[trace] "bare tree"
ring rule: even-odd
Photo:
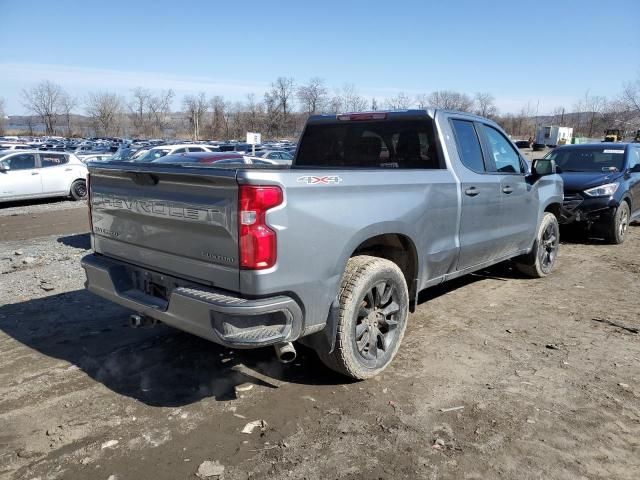
[[[601,121],[602,114],[606,106],[607,102],[606,98],[599,96],[594,96],[589,94],[588,90],[582,99],[575,104],[574,110],[579,113],[578,125],[578,129],[588,137],[591,138],[598,130],[597,126],[599,118]]]
[[[200,130],[203,125],[204,116],[207,110],[207,104],[205,94],[202,92],[196,96],[190,95],[185,96],[183,100],[183,108],[192,131],[192,138],[197,141],[200,137]]]
[[[148,136],[150,128],[149,127],[150,122],[149,113],[149,104],[151,97],[151,93],[149,90],[142,87],[135,87],[132,91],[132,97],[128,105],[132,125],[136,136]]]
[[[61,111],[61,101],[65,93],[62,87],[50,81],[45,80],[29,89],[22,90],[22,102],[25,108],[36,115],[40,116],[45,126],[45,135],[53,135],[55,131],[56,120]]]
[[[296,95],[299,101],[303,112],[307,113],[307,115],[315,114],[323,110],[324,106],[327,101],[327,88],[325,87],[324,80],[318,77],[314,77],[305,85],[299,86],[296,92]]]
[[[636,115],[640,113],[640,74],[638,78],[635,82],[630,82],[625,84],[622,91],[621,100],[628,110],[634,111]]]
[[[402,92],[400,92],[394,97],[388,99],[386,104],[387,108],[394,110],[402,110],[410,108],[413,102],[409,96]]]
[[[149,118],[151,135],[156,136],[162,136],[164,132],[169,126],[171,115],[171,105],[175,95],[172,89],[160,91],[159,94],[151,96],[148,101]]]
[[[113,136],[117,135],[123,130],[124,110],[124,102],[122,98],[115,93],[105,92],[98,92],[94,93],[89,93],[86,103],[86,113],[89,117],[93,127],[97,135],[108,136]]]
[[[428,101],[431,107],[451,110],[456,110],[466,112],[472,112],[474,102],[467,94],[451,91],[444,90],[442,91],[436,91],[431,93],[428,98]]]
[[[30,115],[25,118],[25,123],[27,127],[27,131],[29,136],[34,136],[34,122],[33,117]]]
[[[1,97],[0,98],[0,135],[4,135],[5,133],[5,121],[6,117],[5,104],[5,99]]]
[[[495,100],[494,96],[489,93],[485,92],[477,92],[474,97],[475,105],[475,114],[488,118],[492,118],[498,114],[498,110],[495,104]]]
[[[246,113],[247,115],[247,131],[255,132],[261,130],[261,123],[263,119],[264,113],[264,106],[261,102],[257,102],[255,94],[252,93],[247,95]]]
[[[414,102],[417,106],[417,108],[421,109],[425,109],[429,107],[429,96],[426,94],[420,94],[418,95],[417,95],[414,101]]]
[[[366,110],[367,102],[365,98],[359,95],[354,84],[344,84],[342,88],[339,92],[339,96],[341,100],[341,110],[344,112],[356,112]]]
[[[212,137],[218,139],[223,137],[229,138],[229,127],[226,123],[226,118],[225,111],[229,105],[222,96],[213,96],[209,102],[209,106],[211,111],[209,127],[208,127]]]
[[[73,134],[72,121],[72,110],[78,106],[78,102],[77,98],[70,95],[66,93],[64,93],[61,98],[60,103],[62,114],[64,119],[65,131],[65,136],[70,138]]]
[[[280,136],[285,133],[290,125],[290,116],[292,108],[292,102],[291,98],[294,93],[294,79],[287,77],[279,77],[272,83],[271,88],[265,95],[265,103],[275,108],[271,113],[273,116],[273,126],[275,129],[275,135]]]
[[[371,100],[371,111],[377,111],[378,109],[378,103],[375,97],[374,96]]]

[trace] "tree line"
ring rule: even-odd
[[[517,113],[500,113],[491,92],[478,92],[473,95],[449,90],[443,90],[411,96],[401,92],[392,97],[381,99],[364,97],[352,83],[331,90],[322,78],[315,77],[299,85],[290,77],[278,77],[262,95],[248,94],[243,101],[228,101],[222,96],[216,95],[209,97],[204,93],[186,95],[179,101],[180,111],[171,109],[178,99],[172,90],[155,91],[141,87],[132,88],[127,97],[108,91],[93,92],[81,99],[71,95],[56,83],[45,80],[21,92],[21,101],[24,107],[44,125],[45,134],[69,136],[90,134],[98,136],[125,136],[143,138],[172,137],[198,139],[218,139],[243,138],[246,131],[262,132],[265,138],[293,138],[299,134],[308,116],[313,114],[388,109],[400,109],[433,107],[474,113],[498,121],[511,136],[525,138],[535,133],[535,127],[542,114],[530,102]],[[574,134],[589,137],[601,136],[603,128],[620,128],[626,130],[640,127],[640,76],[635,81],[624,84],[622,91],[612,99],[586,93],[578,102],[568,108],[560,107],[544,117],[546,122],[574,127]],[[3,131],[4,101],[0,98],[0,135]],[[79,109],[86,115],[81,119],[75,114]]]

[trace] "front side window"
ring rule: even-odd
[[[40,153],[41,167],[49,167],[62,165],[68,163],[68,158],[65,154]]]
[[[453,119],[452,124],[454,130],[460,158],[463,164],[469,169],[479,173],[485,172],[485,167],[481,147],[473,122],[469,121]]]
[[[500,173],[522,173],[522,166],[520,162],[520,158],[518,152],[514,149],[509,141],[497,130],[487,125],[483,125],[486,140],[489,154],[493,159],[496,171]]]
[[[9,166],[12,171],[18,170],[22,170],[33,169],[36,167],[36,160],[34,154],[20,154],[3,159],[3,163],[8,166]]]
[[[640,148],[633,148],[631,152],[631,156],[630,161],[629,168],[632,168],[639,164],[640,164]]]
[[[432,119],[418,120],[349,121],[326,124],[312,124],[307,127],[301,140],[299,152],[296,161],[296,166],[309,167],[366,168],[435,169],[440,168]]]

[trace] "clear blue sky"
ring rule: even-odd
[[[18,96],[21,90],[43,79],[53,80],[80,98],[90,91],[104,90],[127,94],[135,85],[153,89],[173,88],[178,96],[201,91],[240,101],[251,91],[260,96],[277,76],[292,76],[301,84],[313,76],[323,77],[331,88],[354,83],[360,94],[381,101],[402,91],[411,96],[447,88],[470,93],[485,91],[494,94],[501,111],[516,111],[525,104],[540,105],[540,114],[559,106],[571,107],[588,89],[591,94],[615,97],[624,82],[640,76],[640,0],[588,1],[472,1],[369,0],[271,1],[119,1],[0,1],[0,95],[6,99],[9,114],[25,113]]]

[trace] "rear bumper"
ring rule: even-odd
[[[81,262],[87,277],[85,287],[90,291],[113,302],[182,330],[223,345],[236,348],[252,348],[296,340],[302,331],[303,317],[302,310],[296,301],[290,297],[282,295],[267,298],[249,299],[231,295],[227,292],[205,287],[96,254],[91,254],[84,257]],[[168,285],[166,298],[146,293],[140,285],[148,279]]]

